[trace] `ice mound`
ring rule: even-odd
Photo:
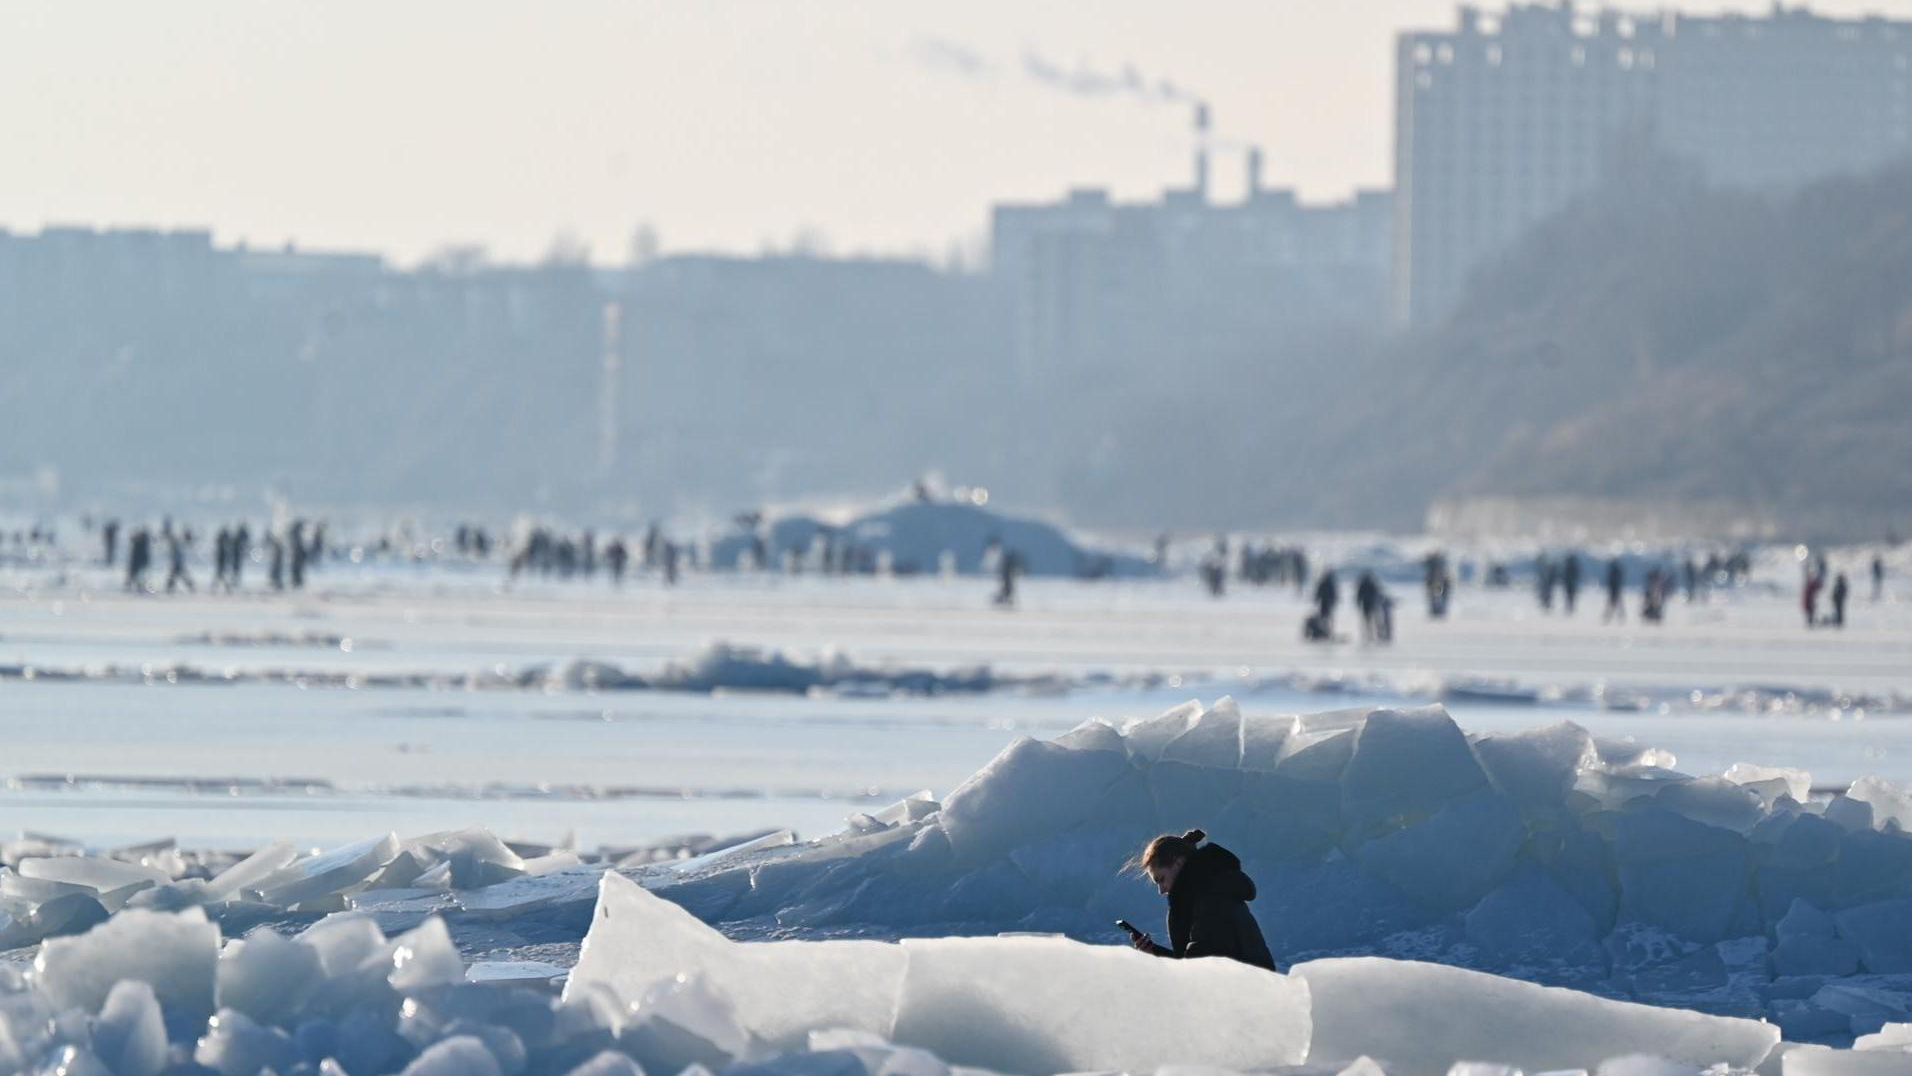
[[[1849,1051],[1782,1045],[1770,1024],[1625,1003],[1465,970],[1374,958],[1306,962],[1285,976],[1218,959],[1171,961],[1055,937],[732,942],[681,909],[615,873],[605,873],[582,957],[562,994],[514,977],[490,978],[466,968],[440,918],[390,937],[365,913],[338,913],[290,937],[264,927],[227,941],[199,907],[176,913],[130,908],[82,935],[50,941],[27,976],[0,966],[0,1074],[52,1072],[120,1076],[217,1072],[223,1076],[449,1076],[629,1076],[648,1072],[711,1076],[974,1076],[1096,1070],[1169,1074],[1255,1072],[1310,1076],[1497,1076],[1547,1067],[1606,1074],[1789,1073],[1817,1076],[1907,1071],[1912,1024],[1885,1025]],[[1862,987],[1846,987],[1848,1008],[1876,1000]],[[838,848],[840,863],[870,854],[868,843]]]
[[[948,1061],[1016,1073],[1149,1069],[1172,1062],[1250,1069],[1303,1061],[1308,1035],[1306,984],[1233,963],[1164,961],[1120,947],[1093,947],[1060,938],[947,938],[888,943],[858,940],[733,943],[678,908],[617,875],[605,875],[593,926],[568,986],[573,993],[603,987],[630,1005],[682,975],[696,975],[755,1036],[784,1049],[804,1043],[811,1032],[845,1027],[934,1052]],[[1182,1042],[1161,1029],[1201,1024],[1205,1031]]]
[[[1253,906],[1279,962],[1371,954],[1414,958],[1628,999],[1776,1020],[1796,1039],[1842,1044],[1912,1012],[1912,841],[1903,828],[1908,792],[1872,777],[1825,801],[1811,798],[1809,774],[1742,764],[1716,777],[1681,774],[1666,751],[1598,738],[1571,722],[1513,734],[1468,737],[1439,706],[1262,718],[1223,701],[1208,710],[1194,703],[1120,729],[1096,720],[1050,742],[1021,737],[935,808],[805,845],[762,850],[679,871],[626,873],[736,937],[859,933],[897,937],[1041,930],[1093,942],[1121,941],[1111,921],[1160,922],[1162,899],[1120,866],[1152,836],[1198,826],[1241,857],[1262,892]],[[1868,1001],[1822,992],[1826,976],[1862,976]]]
[[[708,692],[721,689],[801,693],[824,691],[853,691],[924,695],[985,692],[1019,682],[1015,679],[998,677],[986,667],[941,672],[925,668],[860,665],[841,653],[827,653],[811,660],[794,658],[779,651],[716,642],[687,661],[672,662],[648,678],[619,672],[615,684],[607,673],[601,686],[642,687],[674,691]]]
[[[180,663],[158,671],[151,666],[104,665],[37,671],[34,678],[130,683],[206,684],[291,683],[304,688],[406,688],[427,690],[656,691],[707,693],[718,689],[797,693],[822,692],[871,696],[977,693],[1022,687],[1055,689],[1073,686],[1080,681],[1063,674],[1002,674],[985,665],[942,669],[889,663],[863,664],[838,651],[811,656],[787,654],[774,649],[717,642],[683,659],[640,672],[609,661],[582,656],[557,663],[488,667],[472,670],[400,671],[330,665],[211,669]],[[236,777],[212,780],[183,778],[171,783],[192,787],[279,787],[275,781]],[[22,774],[26,782],[54,786],[73,783],[71,774]],[[0,666],[0,681],[7,679],[7,669]]]
[[[1159,569],[1146,558],[1084,546],[1056,527],[1042,521],[1004,515],[962,500],[933,501],[910,499],[870,512],[841,525],[830,525],[809,515],[790,515],[773,520],[762,537],[764,554],[772,566],[784,564],[792,556],[815,565],[826,541],[859,554],[859,564],[871,566],[884,561],[900,574],[937,572],[946,561],[953,570],[967,575],[987,571],[991,546],[1016,551],[1027,574],[1046,576],[1088,577],[1101,576],[1136,577],[1154,575]],[[731,534],[712,543],[710,564],[725,571],[747,566],[754,545],[751,535]]]
[[[146,914],[190,910],[232,933],[268,920],[299,925],[343,911],[360,911],[387,929],[409,929],[436,913],[460,923],[495,922],[570,907],[578,921],[568,940],[582,936],[599,875],[616,863],[695,863],[699,853],[753,846],[743,838],[684,837],[642,847],[606,849],[587,854],[541,846],[509,845],[482,827],[422,835],[405,841],[390,833],[330,849],[300,849],[278,840],[242,857],[209,852],[181,853],[166,842],[162,855],[153,845],[98,853],[36,839],[0,843],[0,952],[82,933],[113,915],[113,930],[125,917],[114,912]],[[49,944],[41,955],[64,953],[66,946]]]
[[[606,991],[630,1005],[691,973],[752,1032],[787,1048],[825,1040],[886,1044],[924,1051],[942,1062],[1023,1074],[1081,1071],[1265,1071],[1308,1063],[1313,1071],[1435,1076],[1451,1072],[1594,1070],[1619,1057],[1650,1057],[1654,1072],[1749,1071],[1766,1060],[1781,1038],[1771,1024],[1616,1001],[1462,969],[1373,958],[1309,961],[1283,976],[1224,960],[1165,961],[1118,946],[1090,946],[1056,937],[906,939],[897,944],[860,941],[732,942],[631,882],[607,874],[585,954],[569,980],[572,997]],[[818,998],[844,979],[860,981],[855,995]],[[850,1039],[831,1031],[833,1016],[846,1016]]]

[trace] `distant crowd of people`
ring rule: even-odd
[[[176,525],[169,516],[156,528],[141,524],[125,532],[123,590],[134,593],[191,592],[198,590],[190,567],[198,536],[190,525]],[[265,531],[260,550],[269,586],[275,591],[304,588],[308,572],[326,548],[325,524],[295,518],[282,533]],[[214,572],[209,584],[213,591],[235,592],[242,587],[245,570],[255,550],[252,532],[245,522],[218,528],[213,539]],[[123,525],[116,517],[100,523],[101,564],[112,569],[120,566]],[[165,568],[164,580],[156,581],[151,577],[157,573],[156,547],[163,547]]]
[[[522,528],[506,539],[481,524],[458,523],[446,538],[416,539],[408,523],[369,542],[330,546],[325,521],[302,518],[257,530],[247,521],[219,525],[211,534],[209,592],[230,593],[244,590],[249,572],[259,570],[271,591],[299,591],[327,556],[361,560],[454,558],[481,565],[503,550],[508,580],[606,577],[616,587],[637,571],[675,586],[686,570],[748,570],[845,576],[956,570],[956,554],[946,549],[939,565],[893,564],[888,552],[856,542],[847,531],[821,526],[789,548],[774,548],[760,513],[738,515],[732,537],[713,545],[679,541],[652,522],[637,539],[544,525]],[[1715,589],[1743,587],[1752,573],[1752,556],[1743,551],[1597,557],[1577,550],[1538,552],[1530,561],[1462,560],[1458,570],[1444,550],[1428,552],[1418,566],[1429,621],[1448,616],[1459,581],[1475,580],[1490,589],[1508,588],[1530,567],[1535,599],[1542,612],[1575,616],[1585,587],[1604,595],[1601,623],[1662,623],[1675,598],[1699,604]],[[1218,535],[1196,566],[1199,583],[1212,597],[1223,598],[1232,579],[1245,587],[1288,587],[1311,598],[1300,630],[1305,640],[1334,643],[1343,591],[1340,572],[1298,544],[1232,539]],[[101,564],[123,571],[122,588],[129,593],[155,594],[200,591],[194,572],[202,534],[167,517],[156,526],[111,518],[82,524],[98,534]],[[1848,571],[1835,568],[1823,552],[1810,555],[1801,547],[1800,607],[1807,628],[1845,627],[1854,590]],[[1374,568],[1342,568],[1355,574],[1351,595],[1362,642],[1384,646],[1395,639],[1395,601]],[[991,536],[982,551],[981,572],[994,579],[993,605],[1014,609],[1027,563],[1022,552]],[[53,527],[40,525],[0,534],[0,560],[63,557]],[[1884,557],[1874,552],[1866,565],[1873,601],[1883,598],[1887,569]],[[1076,577],[1095,580],[1110,573],[1106,562],[1077,564]],[[1156,541],[1156,565],[1168,572],[1169,535]],[[1637,604],[1629,606],[1629,584],[1637,586]]]
[[[1601,623],[1623,623],[1629,618],[1629,584],[1637,584],[1637,618],[1645,624],[1663,623],[1671,601],[1682,596],[1688,604],[1704,602],[1713,589],[1744,586],[1752,573],[1752,560],[1747,550],[1650,558],[1619,556],[1601,558],[1577,551],[1542,551],[1530,561],[1536,601],[1543,612],[1575,615],[1583,588],[1594,587],[1605,596]],[[1300,593],[1308,588],[1310,555],[1299,546],[1241,543],[1234,578],[1246,585],[1293,584]],[[1845,573],[1831,571],[1823,554],[1805,560],[1802,599],[1807,626],[1844,626],[1852,587]],[[1354,604],[1360,616],[1360,639],[1382,645],[1393,640],[1393,600],[1373,570],[1361,570],[1354,588]],[[1322,566],[1314,578],[1311,607],[1301,627],[1304,640],[1336,642],[1335,618],[1342,587],[1333,566]],[[1447,617],[1456,589],[1456,572],[1447,552],[1435,550],[1422,557],[1420,576],[1430,621]],[[1198,580],[1209,595],[1222,598],[1229,582],[1230,539],[1221,535],[1197,564]],[[1478,570],[1481,583],[1489,589],[1509,588],[1523,563],[1489,560],[1462,565],[1466,575]],[[1883,596],[1886,568],[1883,557],[1874,553],[1869,564],[1873,601]],[[1158,542],[1158,562],[1165,558],[1166,537]],[[1830,610],[1821,613],[1822,596]]]
[[[1802,558],[1801,604],[1806,627],[1810,629],[1819,626],[1843,628],[1846,622],[1846,611],[1851,589],[1846,572],[1832,572],[1824,552]],[[1883,557],[1875,553],[1869,564],[1872,602],[1882,599],[1886,572]],[[1826,593],[1831,609],[1822,615],[1818,605],[1822,591]],[[1830,574],[1832,581],[1828,589],[1826,580]]]

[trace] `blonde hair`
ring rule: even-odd
[[[1186,859],[1194,853],[1207,835],[1198,827],[1180,835],[1162,835],[1152,839],[1144,849],[1128,866],[1136,872],[1142,873]]]

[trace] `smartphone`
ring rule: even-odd
[[[1124,930],[1133,938],[1141,938],[1145,934],[1125,919],[1118,919],[1115,924]]]

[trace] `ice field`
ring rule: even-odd
[[[0,888],[0,1071],[433,1073],[720,1072],[895,1073],[1217,1070],[1368,1074],[1526,1071],[1912,1073],[1912,619],[1903,589],[1874,604],[1861,582],[1844,630],[1802,628],[1784,550],[1760,561],[1752,585],[1672,607],[1665,625],[1602,625],[1592,590],[1574,618],[1539,612],[1528,589],[1460,588],[1450,620],[1426,622],[1414,587],[1395,578],[1396,644],[1303,644],[1294,592],[1240,587],[1214,602],[1189,580],[1024,581],[1016,610],[991,609],[987,580],[690,575],[681,586],[533,583],[506,590],[492,569],[331,564],[304,595],[127,597],[96,569],[0,568],[0,706],[6,870]],[[1240,854],[1263,890],[1254,908],[1286,973],[1148,958],[1119,947],[1118,915],[1159,931],[1162,898],[1118,867],[1148,836],[1194,825]]]
[[[1051,741],[1020,738],[942,801],[911,797],[808,843],[784,833],[685,860],[588,862],[561,850],[529,858],[481,830],[365,841],[316,854],[279,841],[235,862],[155,844],[98,857],[27,839],[8,846],[0,945],[39,945],[28,973],[0,968],[0,1068],[79,1072],[461,1072],[892,1072],[1257,1071],[1432,1074],[1492,1071],[1880,1073],[1912,1066],[1912,884],[1912,791],[1871,777],[1820,800],[1807,773],[1739,767],[1718,778],[1679,775],[1662,755],[1563,723],[1528,732],[1467,737],[1441,708],[1356,710],[1298,718],[1246,718],[1228,701],[1116,726],[1092,720]],[[1257,908],[1287,969],[1275,974],[1223,960],[1164,961],[1114,944],[1108,922],[1160,907],[1148,884],[1118,868],[1146,835],[1194,819],[1226,831],[1265,888]]]
[[[1602,626],[1591,591],[1574,618],[1540,614],[1528,590],[1461,589],[1450,621],[1428,624],[1410,585],[1396,582],[1399,627],[1394,647],[1301,643],[1302,601],[1290,590],[1238,588],[1216,603],[1187,579],[1092,583],[1028,579],[1013,613],[988,607],[989,581],[690,575],[683,585],[530,584],[504,594],[499,569],[328,566],[305,595],[126,597],[103,570],[0,569],[0,684],[9,730],[0,802],[40,830],[106,844],[173,835],[194,846],[245,848],[280,835],[324,843],[363,836],[369,816],[407,833],[486,823],[504,834],[551,843],[574,831],[585,845],[788,826],[807,834],[831,831],[856,804],[951,788],[1020,731],[1059,733],[1085,718],[1150,716],[1193,696],[1235,695],[1254,714],[1442,699],[1469,730],[1519,729],[1569,716],[1605,736],[1637,736],[1708,772],[1742,761],[1807,768],[1832,784],[1870,772],[1912,781],[1912,655],[1912,600],[1856,601],[1844,631],[1800,628],[1787,563],[1696,608],[1675,603],[1664,626]],[[647,676],[719,642],[783,650],[800,663],[832,650],[855,669],[991,670],[994,690],[927,695],[859,681],[806,692],[579,690],[581,660]],[[719,682],[761,682],[744,661]]]

